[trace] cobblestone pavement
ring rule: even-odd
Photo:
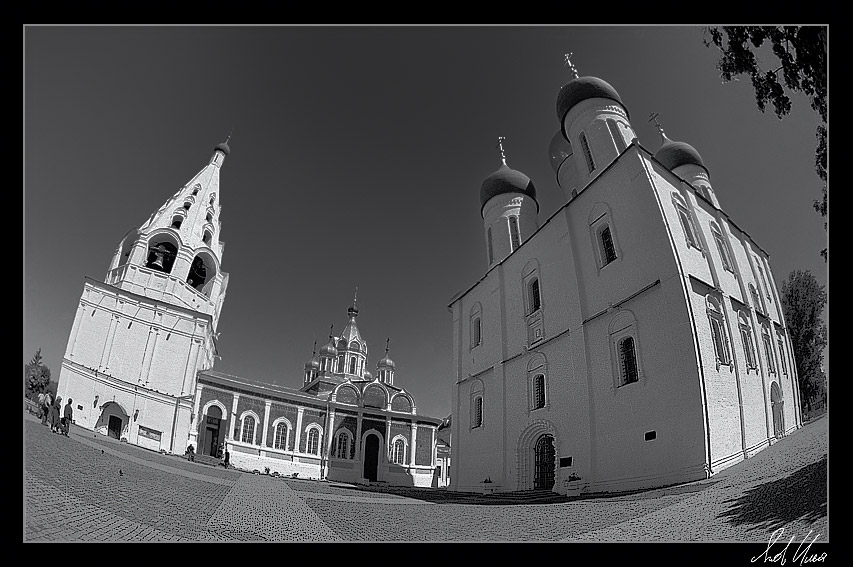
[[[827,496],[827,418],[820,419],[743,462],[707,480],[679,486],[634,493],[571,500],[556,497],[553,503],[477,505],[489,502],[489,496],[436,499],[436,492],[414,489],[385,493],[341,484],[268,477],[207,466],[147,450],[74,427],[69,438],[52,433],[31,415],[24,415],[25,515],[24,542],[86,541],[171,542],[224,541],[734,541],[766,542],[779,527],[785,529],[783,541],[793,536],[828,541]]]

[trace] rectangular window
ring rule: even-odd
[[[729,364],[728,352],[726,345],[721,321],[720,321],[715,317],[709,315],[709,318],[716,357],[719,363],[724,365]]]
[[[603,261],[602,265],[606,265],[615,260],[617,256],[611,233],[608,225],[601,231],[600,235],[602,248]]]
[[[514,216],[509,216],[509,224],[512,247],[512,251],[515,251],[520,245],[520,236],[518,223],[518,219]]]
[[[692,222],[690,220],[688,212],[678,205],[677,209],[680,220],[688,245],[695,248],[699,248],[692,226]]]
[[[584,132],[580,132],[580,141],[588,169],[590,173],[594,171],[595,165],[587,139]]]
[[[715,231],[712,231],[714,236],[715,241],[719,251],[724,269],[730,272],[734,273],[730,257],[729,257],[727,248],[721,234]]]
[[[784,347],[784,341],[780,336],[778,339],[778,345],[780,354],[781,366],[782,373],[787,376],[786,360],[786,355]]]
[[[619,342],[619,350],[622,384],[627,384],[637,382],[638,378],[638,372],[635,347],[634,346],[634,341],[632,337],[626,337]]]
[[[532,314],[541,308],[541,302],[539,284],[538,278],[534,278],[531,282],[529,286],[529,310],[528,314]]]
[[[480,317],[475,317],[472,323],[472,347],[481,344],[481,321]]]
[[[161,432],[143,426],[139,426],[139,435],[157,442],[160,442],[161,438]]]
[[[645,441],[650,441],[656,439],[656,431],[650,431],[645,433],[644,437]]]
[[[771,373],[775,373],[775,365],[773,359],[773,355],[771,343],[770,338],[765,334],[762,339],[763,340],[769,372]]]
[[[752,369],[756,367],[754,351],[749,328],[742,326],[740,330],[744,349],[746,356],[747,368]]]
[[[563,468],[572,466],[573,461],[573,457],[569,456],[570,457],[561,457],[559,460],[559,464],[560,468]]]

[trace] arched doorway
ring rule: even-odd
[[[200,454],[219,457],[220,429],[222,418],[222,410],[217,406],[213,405],[208,410],[202,425],[203,430],[199,432],[198,451]]]
[[[536,442],[534,450],[535,469],[534,474],[534,489],[539,490],[552,490],[555,480],[555,453],[554,440],[551,435],[545,434],[540,437]]]
[[[374,434],[370,434],[365,437],[364,444],[364,477],[371,481],[377,481],[378,477],[379,449],[380,445],[380,440],[378,436]]]
[[[776,381],[771,384],[771,403],[773,422],[774,436],[778,438],[783,436],[785,431],[783,407],[784,402],[781,389]]]
[[[129,416],[119,403],[111,401],[101,405],[101,414],[96,424],[95,429],[101,433],[116,439],[121,439],[124,430],[129,422]]]

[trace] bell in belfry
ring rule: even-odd
[[[166,252],[165,246],[161,243],[153,250],[155,257],[152,263],[152,266],[161,270],[164,269],[164,259]]]

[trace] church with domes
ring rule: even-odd
[[[564,204],[540,222],[537,189],[527,175],[508,166],[501,144],[502,163],[480,186],[480,200],[486,261],[483,276],[450,300],[453,331],[452,389],[452,453],[454,472],[452,490],[479,490],[487,478],[492,491],[540,489],[569,494],[631,490],[701,480],[755,454],[802,425],[792,348],[767,252],[721,208],[716,191],[724,196],[728,187],[711,187],[709,169],[693,146],[669,139],[659,125],[661,144],[655,153],[644,148],[635,135],[626,104],[613,86],[596,77],[579,77],[571,64],[572,77],[556,95],[557,132],[550,141],[549,156]]]
[[[303,478],[425,487],[446,486],[448,473],[437,474],[438,430],[445,420],[419,415],[414,397],[395,383],[397,368],[390,356],[388,343],[373,375],[369,369],[367,344],[358,330],[356,297],[338,336],[330,329],[329,340],[304,366],[303,375],[294,367],[293,380],[302,387],[287,387],[213,371],[217,350],[217,328],[230,276],[220,268],[225,245],[221,240],[219,172],[230,151],[227,141],[216,146],[209,163],[137,229],[132,229],[117,246],[104,279],[86,278],[60,371],[58,390],[63,399],[74,399],[76,425],[159,452],[183,455],[191,446],[197,460],[215,463],[227,450],[231,465],[242,470]]]

